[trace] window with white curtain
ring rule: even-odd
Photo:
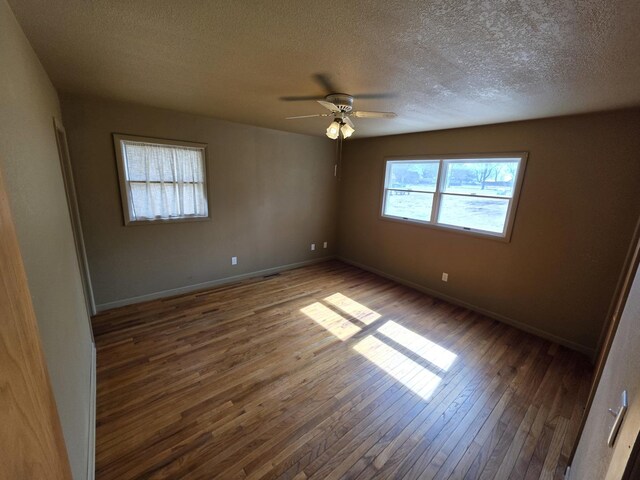
[[[125,224],[198,220],[208,219],[208,211],[206,177],[206,145],[204,144],[113,134],[119,174]]]

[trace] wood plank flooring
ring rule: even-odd
[[[98,353],[97,440],[97,478],[101,480],[141,478],[210,479],[561,479],[577,432],[592,373],[589,361],[582,355],[457,306],[452,305],[337,261],[332,261],[218,288],[113,310],[93,317]]]

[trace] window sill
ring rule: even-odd
[[[468,230],[462,227],[457,227],[447,226],[416,220],[406,219],[402,217],[397,217],[385,215],[379,215],[379,219],[385,221],[407,225],[422,228],[433,229],[454,234],[459,234],[492,241],[497,241],[501,243],[510,243],[511,237],[511,232],[508,232],[504,235],[498,233],[494,234],[489,232],[485,232],[476,230]]]
[[[166,219],[135,220],[130,221],[125,219],[124,225],[125,227],[132,226],[156,225],[161,224],[185,223],[194,222],[201,222],[210,221],[212,217],[209,216],[205,217],[190,217]]]

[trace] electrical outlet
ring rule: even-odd
[[[326,240],[323,244],[323,248],[326,248],[324,249],[328,248],[328,243]]]
[[[444,282],[448,282],[448,273],[443,272],[442,275],[442,281]]]
[[[314,251],[316,249],[316,245],[317,244],[313,243],[311,245],[311,251]]]
[[[231,257],[231,265],[237,265],[238,261],[238,258],[236,256],[232,256],[234,257]]]

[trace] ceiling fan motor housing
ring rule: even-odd
[[[335,93],[337,94],[331,94],[326,96],[325,99],[328,102],[332,103],[339,108],[341,112],[347,113],[351,111],[353,107],[353,96],[346,94]]]

